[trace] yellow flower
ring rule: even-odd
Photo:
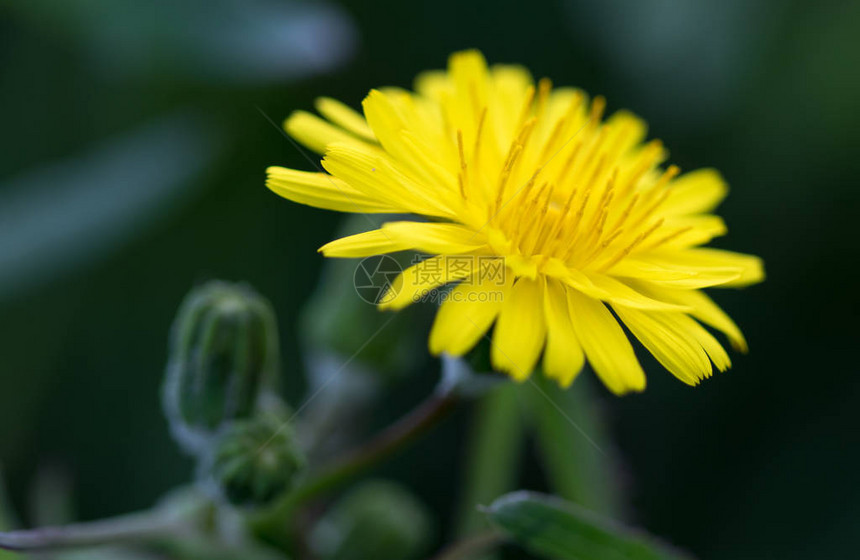
[[[735,348],[746,351],[746,342],[736,324],[700,289],[715,286],[745,286],[764,279],[762,263],[757,257],[700,246],[727,231],[723,220],[710,213],[726,195],[727,185],[714,169],[701,169],[680,175],[677,166],[660,167],[668,155],[659,141],[644,142],[647,125],[633,114],[621,110],[603,121],[604,100],[570,88],[553,88],[546,78],[535,86],[529,72],[519,66],[487,66],[480,52],[470,51],[453,54],[447,71],[429,71],[416,78],[415,93],[395,88],[372,90],[363,103],[363,116],[331,98],[318,99],[317,108],[326,120],[299,110],[285,122],[286,131],[303,144],[325,156],[321,163],[328,174],[269,167],[267,186],[282,197],[308,205],[345,212],[414,214],[430,220],[388,222],[379,229],[337,240],[319,249],[328,257],[363,257],[411,249],[435,255],[405,270],[381,307],[399,310],[446,283],[458,282],[440,307],[428,341],[432,353],[467,353],[492,327],[492,365],[520,381],[529,377],[542,352],[544,373],[567,387],[588,360],[597,375],[614,393],[645,389],[645,376],[620,322],[672,373],[691,386],[712,374],[712,362],[721,372],[731,365],[725,349],[699,322],[723,332]],[[480,260],[481,266],[452,266],[453,259],[466,257]]]

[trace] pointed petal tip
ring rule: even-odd
[[[312,116],[308,112],[300,110],[293,110],[282,122],[282,127],[286,132],[291,133],[291,127],[294,127],[297,121],[299,121],[306,116]]]
[[[438,357],[444,352],[444,348],[442,347],[440,343],[431,336],[428,340],[428,350],[433,357]]]
[[[523,383],[531,377],[531,371],[525,372],[515,364],[500,350],[496,350],[497,346],[494,341],[491,351],[491,362],[493,369],[508,376],[514,381],[518,383]]]
[[[621,381],[624,383],[619,385],[615,384],[611,385],[604,383],[608,390],[617,396],[625,396],[634,393],[641,393],[645,391],[647,384],[646,378],[642,375],[641,379]]]
[[[410,299],[411,298],[398,297],[398,295],[390,296],[386,293],[380,298],[380,302],[376,304],[380,311],[399,311],[416,302]]]

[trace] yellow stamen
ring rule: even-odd
[[[661,218],[647,230],[639,234],[630,244],[623,248],[621,252],[611,259],[599,268],[604,271],[611,269],[616,264],[626,257],[640,244],[663,224],[664,220]]]

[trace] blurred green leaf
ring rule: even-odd
[[[533,375],[534,387],[523,387],[537,441],[537,448],[551,488],[558,495],[591,510],[615,518],[621,517],[623,500],[617,462],[613,454],[614,447],[603,421],[590,381],[582,376],[568,389],[562,389],[554,382],[541,375]]]
[[[75,270],[114,251],[143,232],[145,227],[164,217],[164,213],[197,185],[194,179],[214,158],[218,149],[218,133],[193,115],[177,114],[148,124],[106,142],[102,145],[66,160],[43,165],[2,185],[0,199],[0,299],[69,270]]]
[[[521,460],[524,441],[524,425],[518,392],[522,388],[512,383],[505,383],[492,390],[476,404],[469,441],[460,510],[459,531],[462,536],[476,533],[486,528],[488,522],[476,509],[477,505],[487,504],[515,488]]]
[[[640,532],[631,530],[580,507],[555,497],[524,491],[519,491],[499,498],[485,511],[491,521],[501,529],[516,543],[540,557],[558,560],[690,560],[690,557],[671,548]]]
[[[137,6],[111,0],[89,0],[82,2],[52,1],[10,3],[12,13],[73,40],[111,77],[153,78],[185,81],[224,82],[236,84],[286,81],[329,70],[343,61],[350,55],[356,41],[356,33],[349,17],[343,10],[326,2],[312,2],[261,0],[196,0],[188,1],[156,0]]]
[[[603,2],[586,2],[566,0],[563,4],[567,13],[567,23],[574,31],[574,37],[588,45],[594,57],[605,62],[606,72],[637,92],[639,111],[644,111],[652,119],[662,118],[684,132],[717,126],[743,99],[742,93],[748,76],[757,61],[748,55],[752,47],[770,32],[769,12],[762,3],[743,0],[724,0],[720,2],[690,2],[683,0],[664,0],[657,2],[641,2],[637,0],[611,0]],[[593,25],[594,21],[612,21],[607,27]]]

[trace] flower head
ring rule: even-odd
[[[727,352],[700,322],[723,332],[737,349],[747,349],[739,327],[700,289],[715,286],[744,286],[764,279],[759,258],[701,246],[727,231],[724,222],[711,212],[726,194],[727,187],[717,171],[705,168],[680,175],[677,166],[662,166],[667,154],[659,140],[645,141],[646,123],[622,110],[603,120],[604,100],[570,88],[553,88],[546,78],[535,84],[527,71],[519,66],[487,66],[480,52],[470,51],[453,54],[447,71],[428,71],[417,78],[414,92],[393,88],[372,90],[363,103],[363,116],[334,100],[321,98],[316,107],[326,120],[299,111],[284,124],[289,134],[326,157],[321,162],[327,173],[311,173],[275,167],[268,169],[268,187],[288,200],[344,212],[416,214],[423,220],[389,222],[378,229],[336,240],[320,248],[329,257],[361,257],[413,249],[433,256],[405,270],[381,306],[398,310],[447,283],[457,283],[438,311],[428,342],[433,353],[465,354],[492,328],[492,365],[521,381],[530,375],[542,353],[545,374],[567,387],[587,360],[609,389],[617,393],[645,388],[645,376],[620,322],[674,375],[691,385],[712,374],[712,363],[721,371],[731,366]],[[464,256],[479,264],[462,266]]]

